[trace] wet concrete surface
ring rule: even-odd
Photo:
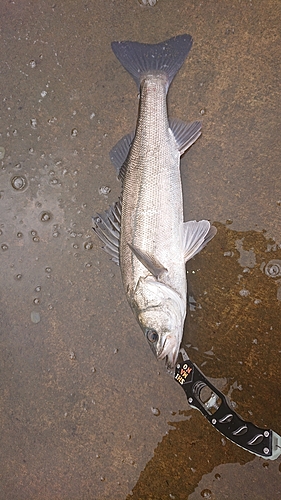
[[[206,249],[187,264],[191,304],[183,339],[191,358],[235,403],[241,417],[280,433],[281,281],[281,197],[279,135],[280,4],[279,0],[198,2],[176,0],[140,1],[11,1],[2,0],[0,8],[1,56],[0,195],[1,329],[0,500],[160,499],[277,499],[280,495],[281,460],[266,462],[229,443],[207,423],[200,413],[190,409],[181,389],[153,357],[133,317],[123,293],[119,270],[101,249],[91,230],[91,216],[119,198],[120,186],[107,156],[112,146],[135,126],[138,101],[136,87],[110,50],[110,41],[128,39],[153,43],[187,31],[194,37],[193,51],[173,83],[169,95],[169,114],[188,121],[203,118],[203,136],[181,160],[186,219],[207,218],[216,224],[219,233]]]

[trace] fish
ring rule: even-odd
[[[110,254],[113,261],[120,266],[125,295],[151,349],[158,359],[165,359],[168,368],[174,368],[182,339],[187,307],[187,293],[186,262],[200,252],[215,235],[217,230],[206,220],[184,222],[183,213],[183,200],[180,167],[180,157],[201,135],[201,122],[197,121],[188,124],[178,119],[169,119],[167,109],[167,95],[169,87],[176,74],[183,64],[192,46],[192,37],[186,33],[157,44],[149,44],[129,41],[111,42],[112,50],[119,61],[135,80],[139,91],[139,109],[135,131],[124,136],[110,152],[110,158],[116,169],[118,178],[122,183],[121,197],[108,210],[93,217],[93,229],[104,245],[103,249]]]

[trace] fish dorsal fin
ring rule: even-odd
[[[121,216],[121,200],[119,199],[114,205],[110,206],[108,210],[107,210],[101,214],[97,214],[93,219],[93,229],[99,238],[104,244],[104,250],[111,255],[112,259],[115,263],[119,265],[119,252],[120,238]]]
[[[210,225],[210,222],[206,220],[199,221],[189,221],[184,223],[183,226],[184,237],[183,241],[184,245],[184,251],[185,263],[189,260],[202,250],[207,243],[214,237],[217,231],[215,227]]]
[[[178,119],[169,119],[169,125],[171,130],[173,134],[179,151],[181,155],[195,142],[201,134],[201,130],[202,124],[199,120],[191,123],[186,124],[186,123]]]
[[[157,280],[162,276],[164,272],[167,272],[167,270],[155,257],[151,257],[150,255],[145,252],[142,251],[133,245],[132,245],[128,243],[128,245],[131,250],[137,258],[148,270]]]
[[[117,143],[110,151],[110,159],[116,169],[117,173],[119,179],[123,180],[126,171],[126,167],[123,168],[129,153],[132,142],[134,138],[135,133],[133,132],[126,135],[121,139]]]

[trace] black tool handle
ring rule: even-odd
[[[182,387],[191,406],[199,410],[218,431],[237,445],[263,458],[274,460],[281,454],[281,437],[270,429],[261,429],[255,426],[253,423],[244,421],[229,405],[225,397],[204,375],[200,370],[188,357],[184,350],[183,358],[184,362],[176,364],[175,374],[174,378]]]

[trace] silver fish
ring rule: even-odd
[[[201,133],[201,122],[186,124],[179,120],[168,120],[166,98],[170,83],[183,63],[192,45],[191,35],[180,35],[164,42],[152,45],[126,41],[112,43],[113,52],[137,83],[140,93],[139,113],[135,133],[126,136],[111,150],[110,157],[117,170],[119,179],[123,182],[121,199],[104,213],[93,218],[94,224],[93,229],[105,245],[104,249],[111,254],[113,260],[120,265],[125,293],[129,303],[155,355],[160,359],[166,358],[167,365],[172,368],[176,362],[183,333],[184,320],[186,315],[187,285],[185,263],[201,250],[216,233],[216,229],[207,220],[183,222],[183,205],[180,169],[180,156],[194,143]]]

